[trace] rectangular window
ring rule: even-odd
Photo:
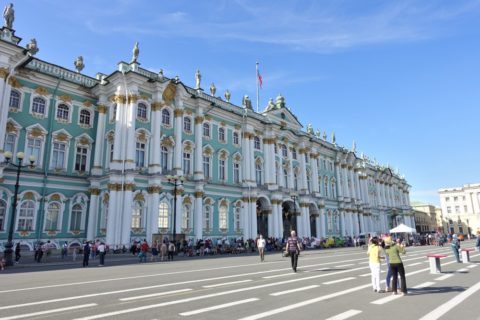
[[[56,169],[63,169],[65,164],[66,146],[66,145],[62,143],[54,142],[53,145],[53,150],[51,164],[51,168]]]
[[[81,230],[81,224],[82,212],[77,210],[73,210],[72,212],[70,224],[70,230]]]
[[[459,206],[455,206],[455,213],[460,213],[460,207]]]
[[[237,132],[234,132],[233,135],[233,143],[236,145],[240,144],[239,143],[239,136]]]
[[[6,138],[5,136],[5,140],[4,151],[7,152],[7,151],[13,153],[11,154],[15,154],[15,149],[16,135],[14,134],[7,134]]]
[[[220,180],[224,181],[225,179],[225,161],[224,159],[220,159],[219,162],[219,180]]]
[[[297,153],[295,148],[293,148],[292,151],[292,157],[295,161],[297,158]]]
[[[204,155],[203,158],[203,170],[205,179],[209,179],[210,177],[210,157]]]
[[[29,159],[30,156],[34,156],[36,160],[36,164],[39,165],[41,162],[41,152],[42,140],[37,138],[29,138],[28,137],[27,142],[26,154],[24,159]]]
[[[234,183],[238,184],[239,182],[240,184],[240,163],[236,162],[235,161],[233,168],[234,179]]]
[[[447,213],[451,213],[451,208],[449,205],[447,208]]]
[[[468,211],[468,209],[466,205],[464,205],[464,213],[467,213]]]
[[[453,200],[455,202],[459,201],[458,200],[458,197],[455,196]]]
[[[189,175],[191,172],[190,168],[191,164],[191,153],[188,153],[184,152],[183,155],[183,172],[185,175]]]
[[[145,167],[145,153],[146,147],[145,143],[139,142],[137,142],[136,145],[136,168]]]
[[[87,157],[88,149],[83,147],[77,147],[76,151],[75,166],[75,171],[84,172],[86,171]]]
[[[450,200],[449,196],[448,198],[447,196],[445,199],[446,202],[449,202]]]
[[[309,158],[307,153],[305,153],[305,163],[309,164],[307,163],[309,163]]]

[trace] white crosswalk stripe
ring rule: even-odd
[[[189,316],[216,310],[227,308],[232,306],[236,306],[242,304],[243,304],[252,302],[260,300],[257,298],[251,298],[249,299],[241,300],[214,306],[209,307],[195,310],[191,311],[185,312],[180,313],[181,316]]]

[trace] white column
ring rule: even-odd
[[[244,132],[242,136],[242,166],[243,177],[244,181],[250,182],[252,180],[250,175],[251,171],[250,170],[250,166],[254,164],[251,163],[250,157],[249,138],[250,134],[248,132]]]
[[[203,238],[203,203],[202,199],[203,193],[199,191],[197,191],[195,195],[195,206],[194,210],[195,214],[194,216],[195,234],[195,240],[198,240]]]
[[[306,154],[304,149],[300,149],[299,151],[300,163],[300,184],[299,186],[300,190],[307,190],[307,180],[306,167],[305,154]]]
[[[194,174],[194,180],[203,180],[204,176],[203,169],[203,141],[202,143],[203,135],[203,120],[202,111],[203,110],[199,109],[195,118],[195,154],[194,163],[195,167]],[[196,238],[199,239],[201,238]]]
[[[1,104],[0,109],[0,161],[4,162],[3,151],[4,143],[6,132],[6,126],[8,115],[10,102],[11,87],[6,81],[7,75],[5,79],[0,80],[0,97],[3,97],[3,101],[0,101]]]
[[[271,211],[268,215],[268,237],[273,237],[275,236],[275,232],[274,228],[275,224],[274,218],[275,220],[273,209],[273,205]]]
[[[251,134],[250,139],[248,139],[249,153],[249,160],[248,160],[250,163],[250,178],[252,181],[256,181],[255,166],[255,160],[254,143],[253,134],[252,136]],[[255,232],[255,238],[256,236],[256,230]]]
[[[182,202],[182,197],[180,194],[179,190],[177,188],[178,194],[176,200],[176,220],[175,224],[176,234],[181,234],[182,226],[183,207]]]
[[[319,224],[320,228],[317,230],[320,230],[320,236],[322,237],[326,237],[326,232],[325,223],[326,225],[325,218],[325,210],[326,209],[322,208],[320,210],[320,215]]]
[[[94,161],[92,171],[92,175],[101,175],[103,172],[102,160],[103,158],[105,147],[104,148],[105,140],[105,127],[106,115],[107,109],[105,105],[97,105],[98,115],[97,127],[95,144],[94,153]],[[108,159],[110,153],[106,153]]]
[[[88,239],[92,240],[95,238],[96,234],[96,229],[98,213],[98,203],[100,190],[96,188],[92,188],[90,191],[91,194],[90,199],[88,215],[87,240]]]
[[[121,244],[126,246],[127,248],[130,243],[131,233],[132,208],[133,210],[133,194],[131,186],[133,187],[133,183],[126,185],[126,189],[123,193],[124,200],[123,209],[123,216],[121,220],[121,241],[116,244]]]
[[[342,174],[344,181],[344,197],[350,198],[350,191],[348,185],[348,171],[346,167],[342,167]]]
[[[358,213],[354,213],[353,215],[354,229],[354,235],[358,235],[360,233],[359,222],[359,217]]]
[[[345,215],[347,226],[346,231],[347,229],[347,234],[350,236],[352,236],[354,232],[353,219],[353,214],[350,212],[346,212]]]
[[[149,173],[153,174],[161,172],[161,158],[160,160],[161,152],[161,105],[163,105],[159,102],[155,102],[151,104],[151,128],[152,134],[150,148]]]
[[[316,156],[312,158],[311,159],[312,176],[311,178],[313,191],[318,193],[319,192],[318,175],[318,161],[317,163],[318,157]],[[319,233],[319,229],[317,229],[318,234]],[[338,181],[337,184],[338,186]]]
[[[365,226],[365,222],[364,215],[362,214],[360,214],[360,226],[361,230],[360,230],[359,234],[362,233],[366,233]]]
[[[127,142],[126,147],[126,158],[125,156],[126,161],[125,168],[131,170],[135,169],[136,147],[136,139],[135,124],[136,116],[135,112],[136,108],[136,98],[129,97],[128,102],[126,106],[125,115],[126,116],[125,123],[127,133],[126,142]]]
[[[124,165],[121,164],[122,160],[126,159],[124,155],[127,148],[126,143],[126,131],[124,122],[126,118],[126,97],[121,95],[117,90],[116,99],[116,115],[114,121],[115,125],[114,136],[113,162],[110,166],[110,168],[121,170]]]
[[[346,235],[345,215],[345,213],[342,209],[342,211],[340,211],[340,225],[341,235],[344,236]]]
[[[111,188],[109,194],[109,198],[108,213],[106,229],[106,244],[113,248],[118,243],[116,242],[117,234],[115,229],[116,225],[116,220],[121,217],[118,217],[118,210],[117,203],[118,199],[117,194],[119,193]]]
[[[153,238],[153,234],[158,234],[158,217],[159,197],[160,199],[159,191],[159,187],[153,186],[155,187],[151,187],[151,193],[150,190],[147,197],[148,203],[146,222],[146,227],[147,241],[151,242]]]
[[[250,238],[250,231],[251,227],[250,220],[250,207],[249,198],[247,197],[246,196],[245,200],[241,209],[242,213],[241,213],[243,229],[243,236],[244,240],[246,240]]]
[[[283,228],[283,218],[282,211],[281,202],[282,201],[278,200],[279,202],[276,206],[275,204],[276,209],[277,219],[277,232],[276,237],[278,238],[282,238],[283,236],[284,231]]]
[[[303,211],[301,207],[300,208],[300,214],[296,216],[297,228],[297,230],[296,231],[298,236],[301,237],[305,236],[304,233],[304,226]]]
[[[293,189],[295,184],[294,183],[293,165],[292,157],[292,153],[290,147],[287,146],[288,154],[289,165],[288,170],[288,180],[289,186]]]
[[[342,181],[343,177],[344,176],[340,177],[340,170],[342,170],[341,165],[340,167],[339,163],[335,163],[335,174],[337,185],[338,186],[337,189],[338,197],[344,197],[344,188],[345,184],[343,180]]]
[[[174,150],[175,150],[173,167],[175,174],[182,175],[182,151],[183,147],[182,140],[182,129],[183,109],[175,109],[174,114],[174,125],[175,123],[174,132],[175,146]]]
[[[250,238],[255,239],[258,233],[257,221],[256,208],[256,201],[253,197],[251,203],[249,203],[250,207],[250,217],[251,225],[250,234]]]
[[[271,144],[270,143],[270,139],[266,137],[263,141],[264,162],[265,179],[266,184],[273,184],[274,180],[272,180],[272,174],[275,167],[274,155],[271,154],[270,149]]]

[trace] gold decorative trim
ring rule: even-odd
[[[194,193],[194,197],[197,198],[202,198],[204,194],[204,192],[202,191],[195,191]]]
[[[99,104],[97,106],[97,111],[102,114],[106,114],[107,112],[107,107],[105,105]]]
[[[35,89],[35,93],[39,94],[40,95],[44,96],[48,95],[48,89],[44,87],[40,86]]]
[[[151,103],[151,110],[154,111],[160,111],[161,109],[164,105],[162,102],[156,101]]]
[[[147,192],[150,194],[156,193],[160,193],[162,189],[161,186],[156,185],[152,185],[147,187]]]
[[[99,188],[90,188],[89,191],[90,194],[93,195],[97,196],[100,195],[101,191]]]
[[[58,97],[58,99],[64,102],[71,103],[72,101],[72,97],[67,95],[62,95]]]
[[[30,135],[34,137],[38,137],[43,136],[43,132],[39,128],[35,127],[31,129],[30,134]]]
[[[134,198],[135,201],[145,201],[145,197],[144,197],[143,193],[139,192],[141,193],[137,193]]]
[[[175,109],[174,112],[174,117],[182,117],[184,113],[184,110],[180,109]]]
[[[14,124],[10,122],[9,121],[6,125],[6,131],[9,133],[17,132],[17,130]]]
[[[23,199],[28,200],[33,200],[34,198],[34,194],[31,192],[26,192],[23,197]]]
[[[5,68],[1,67],[0,70],[0,78],[6,79],[6,78],[9,74],[9,70]]]
[[[87,100],[86,99],[83,103],[84,106],[89,108],[90,107],[93,105],[91,101]]]
[[[125,95],[112,95],[114,96],[110,97],[110,101],[121,104],[125,104],[127,99]]]
[[[176,85],[172,79],[167,86],[162,94],[162,97],[164,101],[168,104],[173,100],[176,94]]]
[[[11,76],[9,79],[9,84],[14,88],[21,88],[23,87],[19,81],[18,81],[16,77]]]
[[[194,120],[195,125],[198,124],[199,124],[203,123],[204,119],[204,117],[202,116],[196,116]]]
[[[60,141],[64,141],[63,142],[68,140],[68,136],[67,135],[63,133],[60,133],[55,136],[56,140]]]
[[[127,96],[129,97],[128,98],[127,100],[129,104],[131,103],[135,103],[139,100],[139,96],[135,94],[131,94]]]

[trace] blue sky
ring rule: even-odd
[[[439,204],[437,190],[480,181],[479,161],[480,157],[478,126],[480,115],[480,1],[377,1],[373,0],[297,1],[126,1],[81,1],[26,0],[14,2],[16,35],[23,38],[23,45],[34,36],[40,48],[38,58],[71,68],[77,55],[83,55],[86,66],[83,72],[94,77],[96,72],[111,73],[119,61],[130,61],[134,41],[140,41],[140,65],[155,72],[162,68],[167,77],[179,76],[184,83],[193,86],[196,68],[201,69],[203,88],[214,82],[220,95],[227,88],[232,92],[232,102],[239,104],[244,93],[255,98],[255,62],[259,61],[264,84],[260,94],[261,109],[265,108],[268,98],[283,94],[287,103],[305,126],[309,123],[330,135],[334,131],[339,144],[350,148],[355,139],[358,151],[400,170],[412,187],[411,200]]]

